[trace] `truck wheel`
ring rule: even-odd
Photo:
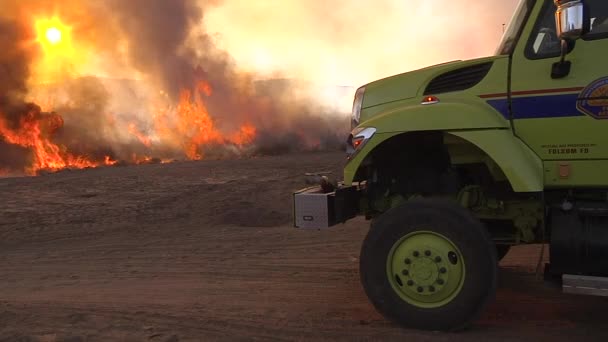
[[[509,245],[496,244],[497,256],[497,260],[500,261],[506,256],[509,251],[511,246]]]
[[[479,221],[472,217],[468,211],[454,203],[438,199],[416,199],[388,211],[374,221],[362,245],[360,260],[360,278],[366,294],[377,310],[387,318],[409,328],[450,331],[459,330],[466,327],[478,316],[495,293],[497,278],[496,248],[488,233]]]

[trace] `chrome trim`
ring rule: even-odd
[[[360,117],[365,90],[365,86],[361,86],[363,87],[358,88],[355,94],[353,101],[352,113],[351,118],[351,129],[354,128],[359,125],[360,121]]]
[[[354,158],[358,152],[362,150],[363,148],[376,132],[376,128],[372,127],[358,127],[353,130],[349,136],[347,142],[347,146],[346,150],[347,158],[350,160]],[[352,145],[352,141],[358,138],[363,138],[362,143],[356,148]]]
[[[555,18],[558,38],[568,40],[575,40],[581,37],[584,33],[584,24],[585,20],[584,15],[584,7],[581,0],[577,0],[566,2],[562,0],[555,0],[555,3],[558,7],[555,14]]]
[[[351,133],[353,137],[354,138],[358,138],[363,137],[365,141],[366,140],[370,139],[375,133],[376,132],[376,128],[372,127],[361,127],[354,129]]]

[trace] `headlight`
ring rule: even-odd
[[[372,127],[360,127],[354,129],[351,133],[348,138],[347,145],[347,156],[349,160],[353,158],[364,146],[372,137],[375,133],[376,129]]]
[[[362,104],[365,91],[365,86],[358,88],[355,94],[352,111],[351,126],[351,128],[354,128],[359,125]]]

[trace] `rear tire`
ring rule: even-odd
[[[385,317],[405,327],[426,330],[454,331],[465,328],[478,316],[495,294],[497,273],[496,249],[494,243],[481,223],[470,215],[468,211],[455,203],[438,199],[416,199],[388,211],[375,220],[362,245],[360,260],[360,276],[365,292],[376,309]]]

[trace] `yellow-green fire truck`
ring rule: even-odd
[[[346,163],[342,182],[330,189],[326,184],[294,192],[294,226],[301,228],[327,228],[363,214],[372,223],[360,253],[360,277],[363,288],[376,309],[387,318],[408,327],[433,330],[457,330],[470,325],[493,297],[496,290],[498,262],[514,244],[549,244],[549,260],[544,269],[545,279],[557,279],[565,292],[608,295],[608,0],[521,0],[494,55],[486,58],[445,63],[375,81],[360,87],[355,94]]]

